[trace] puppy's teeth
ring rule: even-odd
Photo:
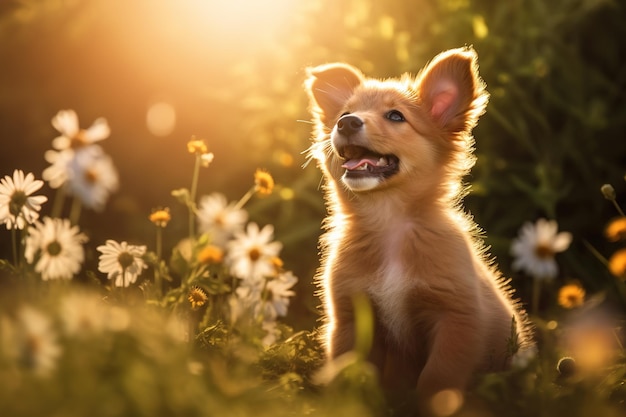
[[[357,168],[359,170],[366,170],[368,169],[368,165],[366,162],[365,164]]]
[[[388,161],[387,158],[383,157],[381,157],[377,162],[376,166],[384,166],[388,165]]]

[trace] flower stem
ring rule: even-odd
[[[82,206],[82,204],[79,198],[74,197],[72,201],[69,218],[72,225],[77,225],[81,214]]]
[[[250,199],[254,194],[256,190],[256,186],[252,186],[247,192],[237,203],[233,209],[238,210],[242,208]]]
[[[52,209],[50,217],[54,218],[60,218],[63,208],[66,195],[65,190],[65,185],[64,185],[57,189],[55,195]]]
[[[620,206],[615,199],[611,200],[611,201],[616,209],[620,215],[622,217],[626,217],[626,215],[623,210],[622,210]]]
[[[17,236],[17,232],[16,228],[12,228],[11,231],[13,254],[14,265],[17,269],[18,265],[18,253]]]
[[[125,292],[126,284],[126,267],[123,267],[122,270],[122,285],[120,289],[122,302],[123,301],[126,301],[126,290]]]
[[[606,267],[610,266],[609,265],[609,262],[606,257],[605,257],[586,240],[583,240],[583,243],[590,252]]]
[[[28,226],[28,223],[24,217],[25,228],[18,232],[17,225],[17,217],[16,219],[16,223],[12,229],[12,242],[13,250],[14,264],[16,268],[21,268],[23,262],[24,254],[25,250],[23,246],[25,239]],[[18,216],[22,216],[21,212]],[[17,236],[19,232],[19,237]]]
[[[192,180],[188,205],[189,213],[189,236],[192,240],[195,235],[194,223],[195,217],[194,208],[196,197],[198,183],[200,167],[201,167],[201,155],[196,155]]]
[[[157,225],[156,240],[156,254],[155,277],[155,283],[157,295],[160,298],[162,295],[162,278],[160,272],[161,259],[162,251],[162,228]]]

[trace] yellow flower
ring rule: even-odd
[[[187,299],[191,304],[192,309],[196,310],[206,304],[208,297],[205,291],[201,287],[195,286],[189,291]]]
[[[269,172],[261,169],[257,169],[254,175],[255,185],[255,191],[262,195],[268,195],[272,193],[274,186],[274,180]]]
[[[148,219],[158,227],[165,228],[170,220],[171,220],[171,216],[168,208],[153,210]]]
[[[202,249],[198,254],[197,258],[200,263],[207,264],[220,264],[223,260],[224,254],[223,250],[219,247],[214,245],[208,245]]]
[[[575,283],[567,284],[560,288],[558,295],[558,304],[562,307],[568,309],[575,308],[581,306],[584,302],[586,293],[583,287]]]
[[[605,234],[606,238],[610,241],[615,242],[619,240],[626,240],[626,217],[620,217],[611,221],[607,226],[605,230]]]
[[[198,154],[202,155],[208,153],[208,149],[206,144],[205,144],[204,140],[200,139],[199,140],[194,137],[196,136],[192,136],[192,138],[187,144],[188,152],[194,154]]]
[[[275,256],[271,258],[271,261],[277,273],[280,273],[282,271],[284,263],[283,262],[281,258],[277,256]]]
[[[621,249],[617,251],[613,254],[609,260],[609,269],[612,274],[619,278],[626,279],[626,247],[625,249]]]

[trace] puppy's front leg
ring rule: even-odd
[[[445,316],[438,322],[433,332],[432,342],[426,363],[418,380],[417,392],[419,397],[425,400],[430,398],[438,392],[447,389],[454,389],[462,391],[466,388],[476,368],[480,361],[483,350],[484,336],[480,326],[476,325],[480,317],[466,312],[458,314]]]

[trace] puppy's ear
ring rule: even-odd
[[[421,101],[435,122],[440,128],[452,132],[470,131],[484,112],[489,96],[485,89],[485,85],[478,73],[477,54],[472,48],[460,48],[443,52],[435,57],[420,74],[417,80],[417,86]]]
[[[350,65],[338,63],[334,63],[307,69],[307,79],[305,83],[305,88],[308,93],[311,103],[311,111],[318,120],[327,126],[331,128],[332,120],[338,116],[346,101],[351,97],[354,90],[364,79],[363,74],[358,70]]]

